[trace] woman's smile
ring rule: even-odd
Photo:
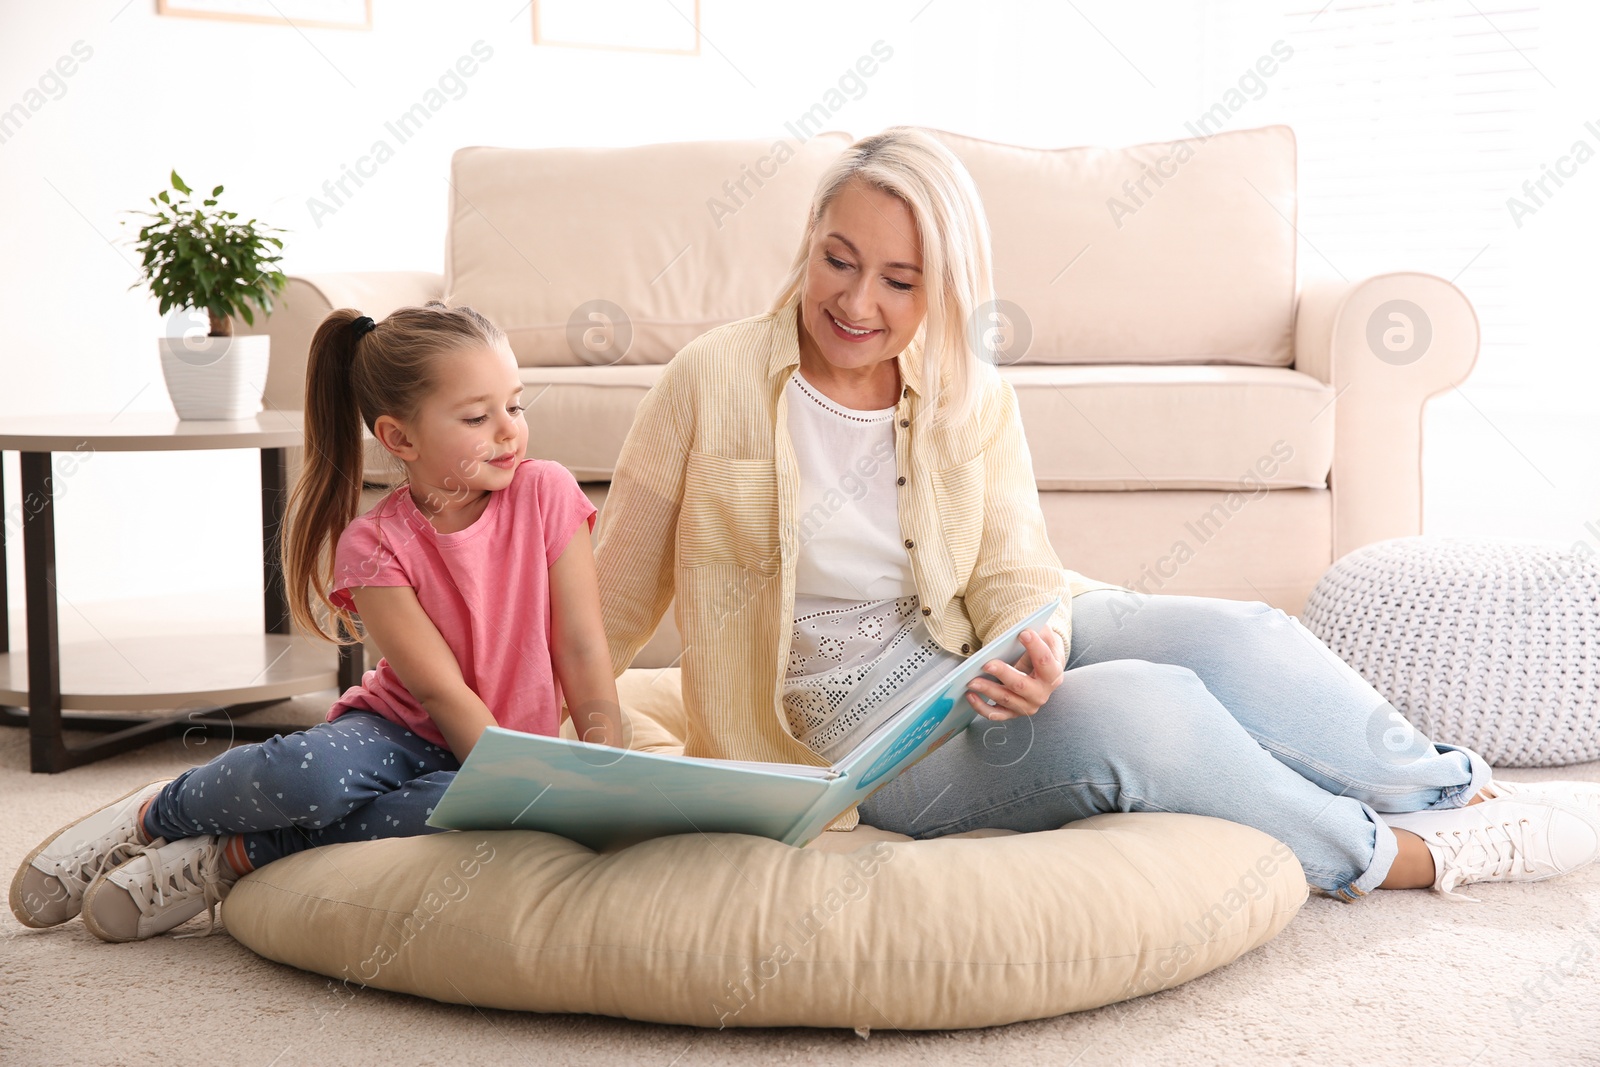
[[[825,314],[833,327],[833,331],[836,336],[844,340],[858,343],[874,339],[882,333],[882,329],[864,329],[855,327],[824,309]]]

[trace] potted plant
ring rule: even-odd
[[[149,199],[156,211],[132,212],[151,220],[141,227],[134,248],[142,254],[141,277],[130,288],[143,284],[159,299],[159,311],[167,317],[166,335],[160,339],[160,358],[168,393],[180,419],[246,419],[260,412],[269,356],[268,335],[235,336],[232,331],[232,315],[254,326],[254,309],[270,314],[272,294],[284,291],[288,280],[277,268],[283,243],[269,233],[282,231],[251,219],[240,223],[236,212],[217,209],[220,184],[197,207],[190,201],[192,191],[173,170],[170,188]]]

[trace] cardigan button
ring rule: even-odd
[[[902,394],[902,398],[905,398],[909,396],[909,386],[903,386]]]
[[[961,647],[961,652],[964,654],[970,654],[970,645],[967,643],[963,643]]]
[[[910,424],[908,419],[900,419],[899,425],[903,428],[909,427]]]
[[[903,476],[897,477],[897,485],[902,486],[906,485],[907,479]]]
[[[923,606],[921,610],[922,615],[927,616],[931,616],[933,610],[929,607]]]
[[[909,550],[914,548],[914,541],[909,539],[904,542],[905,548]]]

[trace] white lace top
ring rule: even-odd
[[[797,569],[795,617],[782,700],[792,734],[825,758],[837,762],[905,703],[910,686],[925,675],[962,660],[934,642],[921,616],[910,561],[900,537],[892,407],[874,411],[847,410],[823,396],[796,371],[790,378],[788,420],[800,476],[800,549]]]

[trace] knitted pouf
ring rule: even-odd
[[[1600,759],[1600,559],[1536,544],[1469,538],[1417,536],[1375,542],[1342,556],[1321,578],[1308,599],[1302,622],[1432,741],[1470,747],[1495,766],[1551,766]]]

